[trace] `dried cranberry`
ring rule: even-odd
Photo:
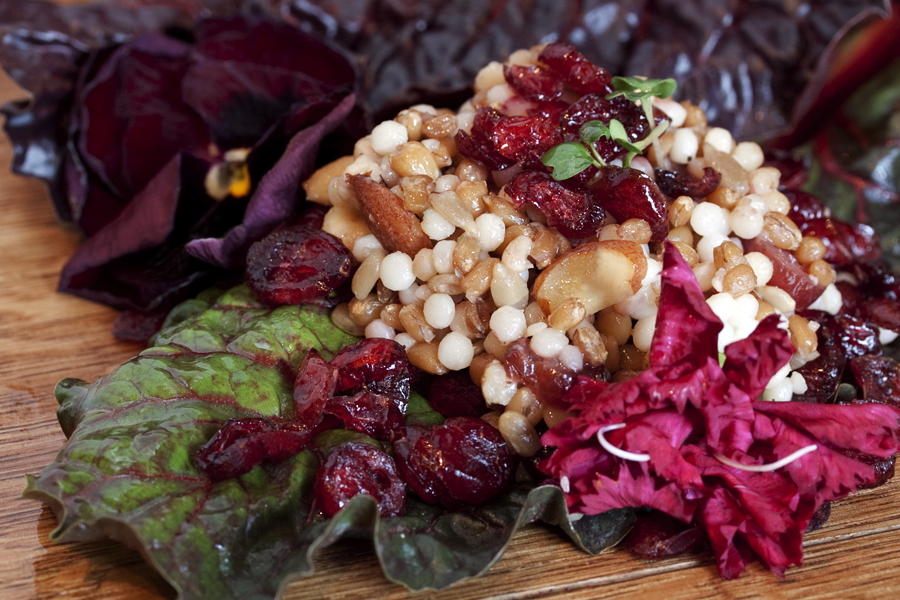
[[[338,396],[328,399],[323,411],[340,419],[346,429],[363,433],[373,438],[381,440],[391,440],[401,433],[405,425],[402,412],[395,399],[387,395],[364,391],[351,396]]]
[[[824,287],[813,281],[805,268],[794,256],[791,252],[776,247],[764,233],[757,237],[744,241],[744,252],[759,252],[767,256],[773,262],[773,274],[768,284],[780,288],[789,294],[796,302],[797,309],[804,309],[814,302],[824,291]]]
[[[868,402],[875,402],[889,404],[900,408],[900,367],[894,359],[882,356],[865,355],[854,357],[850,361],[850,368],[863,391],[863,401]]]
[[[503,69],[506,81],[517,93],[526,99],[535,102],[554,100],[563,94],[564,87],[563,82],[552,75],[547,68],[537,66],[525,67],[527,66],[505,64]]]
[[[608,99],[600,95],[591,94],[583,97],[571,105],[562,115],[560,120],[564,133],[577,136],[582,126],[589,121],[598,120],[606,124],[615,119],[622,123],[631,141],[635,142],[647,136],[652,128],[648,122],[643,111],[632,102],[620,97]],[[625,149],[610,139],[603,138],[594,144],[598,152],[603,159],[608,162],[625,154]]]
[[[875,472],[876,478],[872,483],[868,484],[860,485],[858,489],[870,489],[878,487],[886,483],[893,477],[895,469],[895,456],[885,458],[877,457],[847,450],[844,453],[851,458],[865,463],[873,467]]]
[[[504,116],[498,111],[490,107],[480,107],[476,113],[470,133],[460,130],[455,134],[455,141],[460,154],[478,162],[491,170],[499,170],[514,165],[515,161],[500,154],[494,146],[493,138],[494,128]]]
[[[560,405],[563,397],[574,382],[577,376],[582,375],[604,380],[608,380],[609,374],[604,366],[594,367],[587,365],[580,371],[575,371],[563,365],[558,359],[541,357],[534,353],[526,339],[520,339],[510,345],[505,355],[504,360],[511,377],[516,381],[529,387],[543,403],[548,403]]]
[[[502,155],[523,165],[541,168],[543,155],[553,147],[562,143],[563,139],[557,123],[542,115],[505,117],[494,126],[492,141],[496,150]]]
[[[295,420],[306,425],[314,425],[321,421],[325,404],[335,391],[336,377],[336,372],[332,365],[325,361],[315,349],[311,349],[302,363],[295,380],[293,393],[295,412]]]
[[[640,218],[647,222],[651,229],[651,241],[658,242],[665,240],[669,230],[668,207],[667,200],[651,178],[642,172],[635,169],[610,166],[601,168],[601,175],[591,184],[596,202],[620,223],[632,218]]]
[[[868,297],[881,297],[892,300],[900,300],[900,277],[887,266],[880,264],[858,264],[853,266],[853,271],[859,281],[859,285]]]
[[[395,462],[389,455],[369,444],[351,442],[340,446],[330,453],[317,474],[314,490],[317,504],[327,517],[332,517],[355,496],[362,494],[371,496],[376,500],[382,517],[400,516],[406,499],[406,488],[401,478]]]
[[[511,197],[517,209],[526,204],[537,207],[545,216],[549,225],[556,228],[568,238],[582,238],[595,234],[605,219],[605,212],[594,200],[591,190],[575,182],[554,180],[546,171],[526,170],[516,175],[505,187],[507,194]]]
[[[405,437],[393,442],[401,472],[410,488],[425,501],[432,504],[441,504],[448,508],[456,508],[465,503],[478,504],[486,501],[504,489],[511,480],[513,472],[512,455],[498,430],[483,420],[471,417],[452,417],[443,424],[431,428],[407,427]]]
[[[900,304],[897,300],[886,298],[873,298],[864,303],[862,309],[863,313],[871,322],[879,327],[897,332],[900,332]]]
[[[247,256],[246,283],[263,302],[270,305],[297,305],[313,299],[326,296],[348,279],[351,271],[351,256],[349,251],[338,238],[321,230],[303,226],[293,226],[277,230],[251,246]]]
[[[561,101],[555,100],[556,101],[539,102],[526,113],[530,116],[540,115],[559,126],[561,116],[565,110],[569,107],[569,104]]]
[[[855,316],[859,316],[863,314],[863,308],[866,298],[859,289],[848,281],[836,281],[833,285],[840,291],[842,299],[842,304],[841,313],[850,314]]]
[[[411,388],[412,369],[403,346],[392,340],[377,338],[371,338],[359,341],[344,348],[332,359],[331,364],[337,372],[336,391],[352,394],[363,390],[390,395],[397,401],[401,412],[405,411]]]
[[[296,225],[304,226],[316,229],[321,229],[327,209],[325,206],[313,203],[308,203],[309,205],[307,209],[301,214],[297,221]]]
[[[654,511],[647,515],[640,516],[625,541],[626,546],[633,552],[644,559],[660,559],[698,551],[704,549],[707,545],[707,538],[702,528],[697,524],[687,524],[659,511]]]
[[[800,395],[794,395],[793,400],[814,403],[832,403],[837,393],[847,360],[834,335],[828,327],[822,325],[817,333],[817,349],[819,356],[812,361],[806,363],[797,370],[804,378],[807,384],[807,392]],[[803,316],[812,320],[819,320],[825,318],[825,312],[816,315],[809,311],[803,311]]]
[[[572,46],[561,42],[557,42],[546,45],[537,59],[547,65],[553,77],[564,81],[569,87],[582,94],[606,94],[612,92],[611,77],[606,70],[593,64]]]
[[[655,170],[655,177],[657,185],[664,194],[672,198],[676,198],[680,196],[688,196],[694,199],[704,198],[717,189],[721,180],[721,175],[711,167],[705,167],[702,179],[696,179],[685,171],[677,172],[659,169]]]
[[[879,338],[879,334],[875,326],[861,318],[845,314],[840,314],[833,317],[828,317],[822,321],[823,326],[828,327],[834,336],[836,341],[848,359],[869,354],[882,355],[882,348]]]
[[[288,423],[274,424],[264,419],[256,418],[229,419],[225,424],[196,454],[197,465],[211,480],[218,481],[240,476],[250,471],[264,461],[276,463],[302,451],[309,443],[318,430],[308,428],[298,423]]]
[[[448,418],[461,416],[480,417],[488,411],[480,387],[475,385],[468,373],[464,371],[455,371],[436,377],[431,386],[429,398],[431,404],[435,411]]]
[[[783,192],[790,202],[791,206],[788,216],[799,226],[811,220],[825,218],[829,216],[829,212],[824,203],[814,196],[802,190],[790,189],[785,189]]]
[[[881,259],[881,249],[877,234],[870,226],[862,224],[850,224],[835,218],[824,218],[810,219],[797,225],[804,236],[815,236],[821,239],[826,247],[824,260],[837,266],[845,266],[860,262],[875,262]]]

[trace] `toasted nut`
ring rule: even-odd
[[[409,142],[400,146],[396,152],[391,158],[391,167],[402,177],[414,175],[429,175],[432,179],[436,179],[442,174],[433,154],[420,142]]]
[[[403,200],[383,185],[364,175],[347,176],[361,206],[362,213],[369,228],[385,249],[389,252],[401,251],[413,258],[420,249],[432,247],[431,241],[422,230],[420,222],[416,215],[405,208]]]
[[[742,250],[733,242],[729,241],[725,241],[714,249],[714,261],[717,270],[723,268],[727,270],[741,263],[743,256]]]
[[[630,297],[640,289],[641,283],[647,271],[647,260],[640,245],[630,241],[616,240],[584,243],[562,256],[540,274],[534,284],[532,294],[546,314],[550,314],[561,304],[569,298],[576,298],[582,302],[589,315]]]
[[[328,195],[328,186],[333,177],[342,175],[344,171],[354,160],[354,156],[345,156],[334,161],[316,170],[302,185],[308,200],[325,205],[331,205]]]
[[[827,262],[821,259],[818,259],[811,262],[808,266],[808,270],[811,275],[816,278],[817,282],[824,287],[829,285],[835,281],[835,269]]]
[[[500,260],[492,257],[482,261],[475,266],[469,273],[465,274],[461,281],[462,287],[466,295],[467,299],[472,300],[484,294],[490,287],[493,274],[494,265],[500,263]]]
[[[434,342],[428,343],[422,342],[418,342],[407,350],[407,356],[411,364],[429,373],[437,375],[442,375],[447,373],[448,369],[442,365],[438,358],[438,344]]]
[[[757,287],[757,281],[756,276],[752,268],[747,264],[739,264],[726,272],[723,279],[723,291],[728,293],[736,297],[752,291]]]
[[[673,201],[669,208],[669,222],[673,228],[684,226],[688,224],[693,210],[694,202],[689,196],[680,196]]]
[[[523,414],[507,409],[500,417],[498,421],[498,429],[509,447],[517,454],[524,457],[530,457],[537,453],[541,447],[540,439],[533,426]]]
[[[421,217],[426,208],[430,206],[430,195],[434,188],[434,182],[429,176],[421,175],[416,175],[402,178],[399,184],[402,191],[402,196],[404,207],[411,212]]]
[[[439,114],[424,121],[422,132],[427,138],[440,139],[446,138],[454,135],[457,130],[457,120],[455,115],[451,114]]]
[[[398,331],[406,331],[399,317],[399,314],[404,305],[396,303],[391,304],[387,304],[381,311],[380,316],[381,320],[394,329]]]
[[[699,262],[699,256],[697,252],[694,248],[687,244],[679,241],[675,241],[674,245],[691,268],[695,267]]]
[[[801,241],[800,244],[793,254],[801,264],[809,264],[816,260],[822,259],[825,255],[826,249],[824,242],[816,236],[804,236]]]
[[[432,342],[435,338],[435,333],[434,328],[429,325],[425,318],[423,308],[415,304],[410,304],[403,307],[398,313],[398,319],[406,332],[419,342]]]
[[[705,199],[723,208],[730,210],[737,206],[740,199],[740,197],[737,192],[725,186],[720,185]]]
[[[608,353],[598,331],[589,327],[580,327],[573,332],[572,337],[573,345],[581,351],[588,364],[595,367],[602,365],[606,363]]]
[[[789,325],[790,339],[798,353],[802,356],[807,356],[817,348],[817,335],[810,327],[808,320],[798,315],[792,315],[788,320]]]

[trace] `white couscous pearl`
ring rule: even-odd
[[[416,340],[409,334],[404,332],[402,333],[397,333],[395,337],[394,336],[394,341],[404,346],[405,349],[409,349],[416,344]]]
[[[414,283],[416,278],[412,271],[412,260],[408,255],[403,252],[398,251],[390,254],[384,258],[381,264],[380,273],[381,280],[385,287],[393,291],[400,291],[410,287]]]
[[[527,235],[520,235],[511,241],[504,250],[502,256],[503,263],[512,271],[521,273],[529,268],[530,264],[528,257],[533,245],[533,241]]]
[[[558,359],[563,366],[573,371],[581,371],[584,366],[584,357],[582,352],[575,346],[571,345],[567,345],[559,352]]]
[[[356,239],[353,245],[352,254],[359,262],[363,262],[374,250],[384,250],[381,244],[373,234],[369,234]]]
[[[793,392],[793,386],[791,380],[787,378],[784,378],[771,388],[766,388],[763,393],[763,400],[767,401],[786,402],[791,400]]]
[[[474,347],[471,340],[460,333],[454,332],[449,332],[441,341],[438,347],[438,359],[446,368],[456,371],[468,368],[474,357]]]
[[[548,328],[547,323],[543,322],[535,322],[528,326],[526,330],[526,337],[532,337],[536,335],[543,330]]]
[[[842,295],[839,289],[832,283],[826,287],[821,296],[808,307],[811,309],[822,310],[830,314],[835,315],[842,309]]]
[[[703,237],[697,244],[697,251],[701,262],[705,263],[714,262],[714,250],[726,241],[729,241],[727,236],[720,234],[712,234]]]
[[[557,356],[563,348],[567,346],[569,341],[564,332],[548,327],[546,327],[537,333],[531,338],[530,345],[532,350],[539,356],[546,358],[553,358]]]
[[[731,229],[728,220],[729,215],[728,211],[711,202],[701,202],[696,205],[691,214],[690,223],[693,230],[700,236],[708,236],[716,234],[724,236],[727,236]]]
[[[724,322],[729,321],[735,313],[738,306],[736,300],[731,294],[725,293],[719,293],[711,296],[707,299],[707,303],[710,308],[717,317]]]
[[[396,151],[398,147],[408,141],[408,133],[405,126],[392,120],[382,122],[372,130],[371,138],[371,142],[373,150],[382,156],[389,155]]]
[[[682,126],[686,119],[687,111],[681,104],[670,98],[658,99],[653,102],[653,107],[661,110],[668,118],[670,122],[670,127],[674,128],[678,128]]]
[[[426,299],[423,309],[426,322],[433,327],[437,329],[442,329],[449,327],[455,315],[456,310],[456,306],[453,300],[449,295],[442,293],[434,293]]]
[[[435,193],[440,193],[455,190],[459,183],[459,178],[455,175],[450,174],[439,177],[435,182]]]
[[[487,366],[482,377],[482,393],[488,405],[507,406],[517,390],[517,384],[510,378],[502,364],[497,360]]]
[[[413,274],[422,281],[426,282],[437,274],[433,258],[433,249],[429,248],[424,248],[417,253],[413,263]]]
[[[451,240],[443,240],[435,244],[432,257],[436,271],[440,274],[447,274],[454,272],[453,260],[453,256],[457,243]]]
[[[525,335],[527,326],[524,311],[511,306],[504,306],[499,308],[491,315],[490,322],[490,328],[501,342],[506,343],[510,343],[524,336]]]
[[[731,153],[731,155],[745,170],[750,171],[754,170],[762,166],[764,159],[764,155],[760,146],[754,142],[742,142],[737,144]]]
[[[795,394],[805,394],[808,390],[808,385],[804,377],[801,373],[797,372],[793,372],[790,377],[790,380],[792,388],[792,392]]]
[[[718,151],[723,153],[730,154],[734,147],[734,140],[730,132],[724,128],[714,127],[709,129],[704,137],[704,144],[708,144]]]
[[[745,258],[755,274],[757,281],[757,286],[764,286],[769,282],[774,272],[774,266],[770,258],[759,252],[750,252],[745,255]]]
[[[416,293],[420,286],[414,283],[407,288],[399,291],[398,296],[401,304],[406,305],[415,303],[417,298]]]
[[[421,225],[424,233],[434,240],[444,240],[455,232],[456,227],[441,215],[434,209],[429,208],[424,211]]]
[[[730,213],[729,220],[730,227],[739,238],[748,239],[752,239],[758,236],[762,232],[764,225],[764,217],[763,213],[748,205],[738,206]]]
[[[486,213],[479,216],[475,221],[479,241],[483,250],[489,252],[496,250],[504,242],[505,232],[505,225],[501,217],[490,213]]]
[[[675,130],[673,145],[669,153],[669,157],[673,162],[681,164],[686,164],[697,155],[699,148],[699,142],[696,134],[690,128],[683,128]]]
[[[650,349],[654,331],[655,333],[656,314],[637,320],[632,331],[633,342],[636,348],[643,352],[648,352]]]
[[[377,338],[394,339],[396,334],[395,330],[380,319],[375,319],[365,327],[365,334],[366,338]]]

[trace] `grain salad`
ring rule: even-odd
[[[352,279],[353,299],[334,308],[332,320],[347,332],[369,338],[389,338],[405,346],[411,364],[436,375],[467,369],[493,412],[483,417],[496,425],[515,452],[528,457],[541,448],[535,427],[542,422],[551,427],[568,416],[528,380],[529,362],[542,362],[551,374],[575,374],[605,370],[613,382],[628,379],[645,368],[655,328],[663,246],[646,219],[635,217],[618,221],[609,211],[587,235],[566,236],[534,205],[519,202],[509,194],[508,184],[527,167],[520,163],[494,170],[459,151],[457,132],[471,133],[479,110],[493,109],[507,116],[527,115],[538,103],[523,97],[509,82],[510,66],[540,71],[542,46],[514,52],[505,65],[493,62],[482,69],[474,82],[475,95],[455,112],[422,104],[405,109],[356,143],[354,153],[319,169],[304,185],[308,200],[329,206],[322,228],[340,239],[359,265]],[[726,129],[710,126],[703,111],[692,103],[651,96],[653,114],[661,118],[665,128],[629,166],[654,179],[656,170],[678,171],[700,180],[711,166],[722,181],[705,197],[676,196],[666,198],[666,237],[691,266],[712,310],[725,323],[718,340],[720,353],[729,343],[746,338],[766,315],[777,314],[796,351],[792,360],[768,382],[762,398],[784,402],[807,391],[807,383],[797,369],[818,356],[816,332],[821,324],[795,314],[799,301],[784,287],[770,284],[775,270],[771,248],[779,255],[788,254],[805,276],[803,306],[836,315],[842,304],[834,267],[824,260],[826,245],[816,236],[804,236],[789,215],[792,202],[779,188],[781,172],[764,164],[764,153],[756,142],[736,141]],[[582,97],[567,89],[564,100],[572,105]],[[883,342],[897,335],[882,329]],[[509,362],[512,347],[518,364]],[[609,162],[620,167],[621,157]]]

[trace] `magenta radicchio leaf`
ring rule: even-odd
[[[29,477],[25,497],[47,501],[57,512],[59,525],[51,536],[54,541],[90,540],[108,536],[136,545],[184,599],[275,598],[290,579],[312,572],[314,554],[343,536],[372,537],[387,576],[413,589],[440,588],[481,573],[495,562],[518,529],[538,518],[561,526],[580,548],[596,553],[621,541],[635,521],[631,510],[619,510],[570,522],[561,490],[554,486],[516,485],[482,505],[450,511],[410,498],[403,506],[393,505],[379,521],[375,503],[365,495],[349,499],[330,521],[318,514],[314,489],[322,461],[361,445],[383,449],[378,442],[355,432],[334,429],[319,434],[303,451],[289,456],[308,441],[286,449],[309,430],[295,421],[294,375],[304,362],[322,364],[355,339],[336,328],[321,307],[265,307],[242,285],[223,294],[211,305],[197,298],[178,306],[151,347],[94,384],[67,378],[57,386],[60,423],[69,440],[54,461],[36,477]],[[198,463],[215,455],[197,452],[206,444],[227,450],[227,436],[259,447],[257,466],[239,477],[208,477]],[[426,399],[412,393],[407,418],[419,422],[429,410]],[[366,479],[331,482],[345,489],[373,483]],[[389,455],[375,453],[377,470]]]
[[[710,311],[689,266],[670,242],[666,246],[659,307],[659,324],[650,349],[650,367],[631,379],[611,384],[581,377],[566,396],[575,415],[545,433],[541,441],[558,449],[539,466],[562,484],[571,510],[592,514],[623,507],[651,507],[682,521],[703,526],[715,554],[721,576],[736,578],[754,556],[777,574],[802,561],[802,536],[819,507],[879,480],[881,475],[872,464],[894,455],[900,447],[900,410],[883,404],[835,405],[753,402],[768,381],[792,356],[794,349],[775,316],[766,317],[747,338],[727,346],[725,363],[720,367],[714,341],[723,324]],[[792,462],[776,470],[757,471],[736,468],[733,463],[751,466],[768,465],[793,456]],[[813,445],[815,450],[796,457],[793,453]]]

